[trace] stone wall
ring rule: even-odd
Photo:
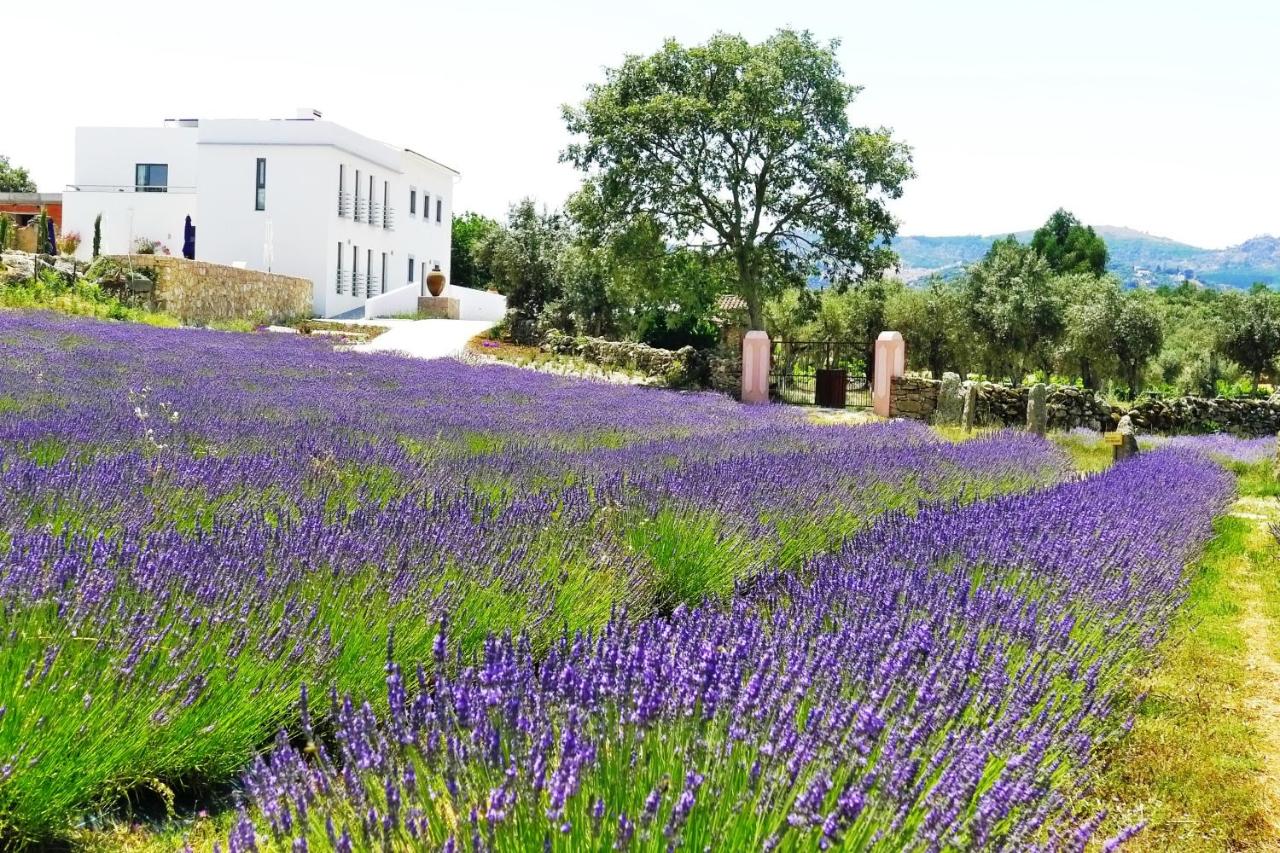
[[[708,387],[708,354],[689,346],[674,351],[652,347],[642,343],[610,340],[585,336],[571,336],[551,328],[545,335],[542,346],[544,350],[563,355],[574,355],[590,363],[609,368],[625,368],[661,380],[671,387]]]
[[[1051,430],[1066,430],[1081,427],[1102,431],[1113,429],[1121,414],[1092,392],[1069,386],[1050,386],[1047,396],[1047,423]],[[974,425],[981,427],[1022,427],[1026,425],[1029,394],[1029,387],[1015,387],[989,382],[965,382],[958,385],[957,394],[962,401],[970,385],[975,389]],[[891,385],[890,412],[892,417],[904,417],[926,421],[935,421],[944,382],[937,380],[904,376],[894,378]],[[959,413],[961,405],[953,405],[950,411]]]
[[[941,382],[936,380],[905,376],[899,376],[891,379],[890,406],[890,417],[900,417],[928,421],[932,420],[934,413],[937,409]]]
[[[1270,400],[1252,399],[1183,397],[1170,400],[1144,399],[1134,404],[1129,411],[1132,423],[1144,431],[1175,433],[1204,433],[1224,431],[1258,437],[1275,434],[1280,430],[1280,398],[1274,397]]]
[[[112,258],[122,264],[131,264],[135,269],[153,271],[155,284],[153,296],[157,309],[189,323],[240,320],[269,323],[313,316],[313,284],[306,279],[162,255],[132,255]]]
[[[1050,430],[1090,429],[1100,431],[1114,431],[1120,419],[1127,411],[1134,426],[1145,432],[1202,434],[1216,432],[1228,432],[1256,436],[1276,434],[1280,429],[1280,394],[1268,400],[1254,399],[1182,397],[1170,400],[1142,399],[1126,410],[1108,403],[1094,392],[1071,386],[1050,386],[1047,395],[1047,423]],[[1030,388],[984,382],[964,382],[958,394],[963,398],[969,385],[974,386],[976,393],[974,425],[981,427],[1026,427]],[[905,376],[892,379],[890,406],[891,417],[904,417],[931,422],[937,420],[938,403],[943,383],[939,380]]]

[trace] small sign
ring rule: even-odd
[[[1117,432],[1108,432],[1103,435],[1105,445],[1117,447],[1123,445],[1123,437],[1121,433]]]

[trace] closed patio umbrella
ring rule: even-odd
[[[184,239],[182,253],[184,258],[191,259],[195,259],[195,235],[196,231],[195,227],[192,223],[190,215],[185,216],[184,233]]]

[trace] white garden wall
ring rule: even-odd
[[[448,284],[442,295],[446,297],[458,299],[460,304],[460,320],[484,320],[496,323],[502,320],[506,313],[506,298],[500,294]]]
[[[365,319],[416,313],[419,294],[419,288],[417,284],[404,286],[380,295],[370,297],[365,303]]]

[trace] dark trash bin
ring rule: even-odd
[[[843,369],[820,369],[816,371],[815,394],[815,402],[818,406],[830,408],[842,408],[846,407],[847,371]]]

